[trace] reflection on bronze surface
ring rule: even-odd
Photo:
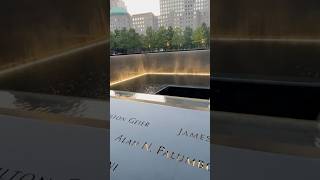
[[[0,114],[18,117],[31,118],[35,120],[54,123],[61,123],[74,125],[78,125],[97,128],[106,129],[110,128],[107,118],[108,113],[104,110],[108,105],[107,101],[70,97],[56,96],[50,95],[27,93],[23,92],[5,91],[0,91]]]

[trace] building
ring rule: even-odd
[[[158,28],[158,17],[154,15],[154,14],[150,12],[151,13],[136,14],[132,16],[132,21],[133,27],[137,33],[142,34],[146,34],[146,31],[148,27],[150,27],[155,30],[159,29]]]
[[[176,27],[184,28],[188,27],[195,28],[202,24],[202,23],[206,23],[209,27],[210,25],[210,0],[160,0],[160,11],[159,24],[160,26],[169,27],[169,26]]]
[[[110,11],[110,29],[112,32],[117,29],[118,30],[120,30],[124,28],[129,29],[133,27],[132,24],[132,20],[130,15],[127,11],[126,9],[119,7],[112,7]]]
[[[210,0],[196,0],[194,10],[194,20],[193,25],[194,27],[198,27],[203,23],[207,24],[207,26],[210,26]]]
[[[119,0],[110,0],[110,9],[112,9],[114,7],[119,7],[127,10],[127,8],[124,2],[125,1]]]

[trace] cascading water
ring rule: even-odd
[[[118,90],[132,91],[136,92],[153,93],[166,85],[177,85],[200,86],[209,87],[210,65],[210,50],[198,50],[196,51],[183,51],[177,52],[155,53],[134,55],[116,56],[111,56],[110,69],[111,70],[110,77],[110,83],[111,89]]]

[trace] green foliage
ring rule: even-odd
[[[178,27],[174,29],[174,32],[172,40],[172,48],[175,49],[181,49],[183,46],[184,40],[184,36],[183,32],[181,28]]]
[[[115,31],[110,33],[110,48],[111,52],[118,51],[118,48],[119,50],[121,45],[120,44],[119,38],[120,40],[120,32],[119,30],[115,30]]]
[[[150,27],[149,26],[146,30],[146,34],[144,38],[143,37],[144,43],[144,48],[148,50],[149,51],[150,51],[156,48],[157,46],[156,40],[157,36],[157,33]]]
[[[157,34],[156,37],[156,42],[157,46],[156,46],[158,50],[161,49],[165,49],[166,51],[167,41],[167,36],[166,38],[167,33],[165,27],[160,27],[156,34]]]
[[[168,49],[172,49],[172,43],[173,43],[172,41],[174,33],[174,31],[172,27],[170,26],[166,31],[165,37],[166,41],[166,48]]]
[[[122,53],[130,53],[141,52],[145,50],[150,51],[148,52],[154,51],[165,50],[163,51],[172,50],[186,49],[201,48],[208,48],[210,43],[210,37],[209,39],[210,32],[209,28],[206,24],[202,24],[202,25],[194,30],[194,32],[192,28],[188,27],[183,30],[180,28],[176,28],[168,27],[170,28],[161,27],[157,30],[155,30],[150,27],[146,28],[146,35],[141,35],[136,33],[134,29],[128,29],[116,30],[110,33],[110,47],[111,52]]]
[[[188,49],[192,49],[193,47],[193,43],[192,39],[193,31],[190,27],[186,27],[184,31],[184,42],[183,44],[184,48]]]
[[[117,46],[116,44],[116,40],[115,33],[114,32],[110,32],[110,50],[113,51],[114,51]]]
[[[192,37],[192,41],[195,46],[195,47],[199,48],[203,48],[208,47],[209,41],[209,29],[206,25],[206,24],[203,23],[200,27],[196,28],[196,29],[193,33]]]
[[[210,47],[210,27],[208,27],[204,22],[202,25],[203,30],[204,28],[205,43],[205,47]]]
[[[142,39],[138,33],[136,33],[134,29],[130,29],[127,33],[127,38],[128,36],[127,43],[127,49],[131,50],[132,51],[137,51],[141,49],[143,45],[142,43]]]

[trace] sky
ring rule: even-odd
[[[137,14],[141,13],[150,12],[154,13],[155,15],[159,15],[160,13],[160,0],[123,0],[125,3],[127,7],[128,11],[131,15],[133,14]]]

